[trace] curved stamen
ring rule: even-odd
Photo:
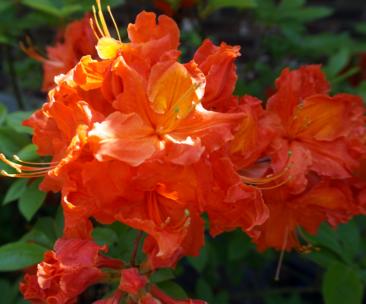
[[[4,155],[0,153],[0,160],[1,160],[16,170],[19,174],[9,174],[4,170],[0,172],[4,176],[11,177],[24,178],[28,178],[44,176],[50,171],[57,167],[58,163],[54,162],[44,163],[37,163],[27,162],[20,160],[15,154],[13,157],[20,162],[29,164],[40,165],[50,165],[51,163],[51,166],[45,167],[34,167],[26,166],[9,161]],[[22,172],[24,171],[29,171],[27,172]]]
[[[262,190],[267,190],[276,188],[281,186],[288,182],[288,181],[294,177],[293,173],[292,175],[289,176],[286,180],[279,184],[272,187],[260,188],[261,187],[257,187]]]
[[[63,67],[64,65],[64,63],[59,61],[53,60],[48,59],[44,57],[40,54],[40,51],[31,45],[30,40],[28,37],[27,40],[29,45],[27,49],[27,46],[26,48],[23,42],[19,42],[19,44],[23,52],[27,54],[30,57],[40,62],[45,63],[58,67]]]
[[[283,169],[276,174],[272,174],[268,175],[264,178],[252,178],[239,175],[242,182],[256,185],[265,184],[277,179],[283,175],[292,167],[294,163],[293,162],[289,164],[290,158],[292,154],[292,152],[290,151],[288,151],[288,157]]]
[[[94,26],[92,18],[90,18],[90,24],[91,28],[97,39],[98,41],[100,39],[96,32],[94,28]]]
[[[94,19],[98,29],[102,36],[103,37],[105,37],[105,35],[103,31],[101,29],[99,25],[99,24],[96,12],[95,6],[93,4],[92,8],[94,16]]]
[[[108,28],[105,21],[103,13],[102,14],[101,4],[100,0],[96,0],[96,2],[98,6],[98,15],[100,19],[105,35],[105,36],[110,37],[112,36],[110,34]]]

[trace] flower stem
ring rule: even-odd
[[[135,260],[136,256],[139,243],[140,240],[143,232],[144,231],[140,230],[135,241],[134,247],[130,263],[132,267],[135,266]]]

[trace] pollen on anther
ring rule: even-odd
[[[292,155],[292,151],[288,151],[288,155]]]
[[[179,112],[179,108],[177,107],[175,107],[174,110],[176,113]]]
[[[186,216],[189,216],[190,215],[190,211],[187,209],[184,210]]]

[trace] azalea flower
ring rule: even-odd
[[[55,242],[54,251],[47,251],[44,255],[44,260],[38,266],[37,275],[31,276],[27,274],[25,277],[25,283],[20,282],[20,290],[25,299],[33,303],[56,303],[60,304],[67,303],[75,303],[77,299],[77,295],[83,291],[86,287],[95,283],[111,280],[111,273],[107,272],[102,272],[100,268],[120,269],[124,264],[122,261],[109,258],[104,256],[99,253],[101,251],[107,252],[108,249],[106,245],[100,246],[93,242],[75,239],[69,240],[64,240],[60,239]]]

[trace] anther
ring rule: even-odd
[[[188,209],[184,209],[186,210],[184,211],[186,216],[188,217],[190,215],[190,211]]]
[[[161,228],[163,228],[167,226],[170,222],[171,218],[169,217],[168,217],[165,222],[161,224]]]

